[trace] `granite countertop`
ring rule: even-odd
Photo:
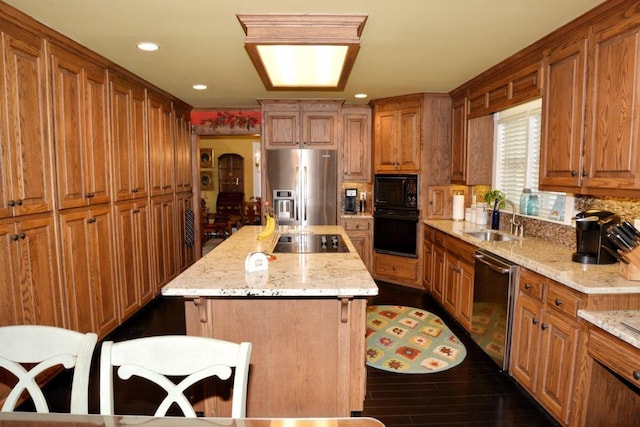
[[[202,297],[239,296],[266,297],[280,296],[285,297],[346,297],[370,296],[378,294],[378,289],[374,281],[343,228],[339,226],[309,226],[302,229],[280,227],[280,233],[276,232],[273,236],[263,240],[257,240],[257,236],[262,229],[262,226],[244,226],[162,288],[162,294],[166,296]],[[245,269],[245,259],[250,252],[271,253],[281,233],[341,234],[350,252],[346,253],[324,253],[302,254],[280,253],[275,254],[276,259],[270,262],[266,271],[247,273]]]
[[[633,321],[640,322],[640,310],[625,310],[603,311],[597,311],[579,310],[577,315],[596,326],[628,343],[640,350],[640,333],[634,331],[621,323],[623,321]]]
[[[463,221],[441,220],[423,220],[425,224],[479,247],[490,251],[495,254],[583,293],[590,294],[640,293],[640,281],[630,281],[623,278],[619,273],[619,264],[601,265],[592,265],[576,263],[570,260],[574,249],[564,246],[550,243],[538,238],[528,237],[510,241],[483,241],[464,233],[467,231],[477,231],[490,228],[486,225],[481,226]]]

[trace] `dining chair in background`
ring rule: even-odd
[[[88,414],[88,397],[89,379],[92,355],[97,341],[97,335],[93,333],[83,333],[53,326],[29,325],[0,326],[0,370],[4,369],[17,378],[17,382],[9,393],[0,411],[6,412],[15,410],[17,404],[21,403],[20,398],[25,391],[29,394],[37,412],[48,413],[49,409],[46,399],[36,379],[42,373],[61,364],[66,369],[74,369],[71,387],[70,413],[77,414]]]
[[[106,341],[102,344],[100,362],[100,414],[105,415],[115,415],[114,410],[114,366],[119,378],[127,381],[133,376],[138,376],[156,384],[166,391],[167,395],[157,408],[154,416],[165,416],[174,403],[178,405],[185,417],[197,417],[196,412],[184,393],[188,388],[206,378],[216,376],[222,380],[229,379],[234,369],[231,418],[245,418],[249,364],[252,344],[247,342],[237,343],[202,337],[170,335],[148,337],[118,342]],[[168,377],[181,377],[177,383]]]

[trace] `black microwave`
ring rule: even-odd
[[[376,208],[397,209],[418,209],[418,175],[384,174],[376,174],[374,177],[374,205]]]

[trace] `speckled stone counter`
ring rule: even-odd
[[[621,321],[640,321],[640,310],[595,311],[579,310],[577,315],[596,326],[630,344],[635,347],[640,349],[640,334],[622,324]]]
[[[640,293],[640,281],[628,281],[619,275],[619,264],[603,265],[591,265],[575,263],[571,259],[571,255],[576,250],[560,245],[549,243],[541,239],[528,237],[510,241],[483,241],[464,233],[488,229],[486,225],[481,226],[462,221],[440,220],[424,220],[425,224],[442,231],[481,248],[486,249],[502,257],[583,293],[588,294]]]
[[[263,272],[245,273],[245,257],[252,252],[260,252],[271,253],[277,241],[278,233],[264,240],[257,240],[258,233],[263,229],[259,226],[245,226],[175,278],[162,289],[162,294],[166,296],[290,296],[294,297],[307,296],[366,296],[377,295],[378,289],[343,228],[338,226],[310,226],[302,230],[293,228],[281,231],[291,233],[341,234],[350,252],[346,253],[296,254],[277,253],[275,260],[269,263],[268,271]]]

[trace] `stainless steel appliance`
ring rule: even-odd
[[[611,264],[617,262],[616,258],[612,256],[611,252],[615,253],[617,249],[613,243],[607,236],[607,232],[610,227],[617,225],[620,221],[620,217],[612,212],[600,210],[586,210],[575,215],[576,231],[576,240],[577,250],[572,256],[572,261],[584,264]]]
[[[418,175],[383,174],[377,174],[374,178],[374,228],[373,232],[374,248],[376,252],[408,257],[417,257],[417,228],[420,214],[418,208]]]
[[[337,225],[337,150],[293,149],[279,149],[266,151],[267,184],[266,193],[272,204],[275,215],[280,225]]]
[[[341,235],[337,234],[321,234],[301,233],[299,234],[289,234],[281,235],[274,249],[274,253],[339,253],[350,252]]]
[[[473,312],[472,330],[471,337],[498,365],[503,370],[508,370],[509,354],[515,297],[517,286],[517,265],[487,251],[480,250],[475,253]]]

